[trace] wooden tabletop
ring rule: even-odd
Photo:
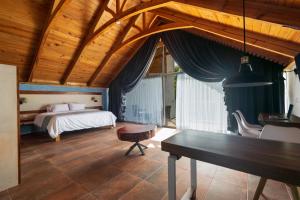
[[[290,119],[279,119],[279,115],[277,114],[260,113],[258,117],[258,120],[261,125],[265,125],[268,124],[277,126],[292,127],[296,127],[300,128],[300,118],[294,115],[291,115]]]
[[[155,125],[151,125],[129,124],[130,125],[125,125],[125,126],[118,129],[118,133],[141,133],[151,131],[155,131],[156,127]]]
[[[200,131],[184,130],[162,142],[162,150],[174,155],[187,157],[225,167],[268,178],[300,186],[300,144],[282,142],[259,139],[249,138],[219,133]]]

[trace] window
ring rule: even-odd
[[[227,114],[226,107],[224,103],[224,95],[221,83],[212,83],[202,82],[195,79],[191,77],[186,74],[179,74],[177,77],[177,87],[176,110],[176,122],[177,128],[182,129],[190,129],[210,131],[217,132],[226,132],[227,128]]]

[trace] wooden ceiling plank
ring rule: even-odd
[[[196,27],[195,27],[189,23],[178,22],[174,22],[169,24],[158,26],[138,34],[130,38],[119,45],[117,46],[111,54],[113,54],[125,46],[129,45],[141,39],[157,33],[163,32],[171,30],[181,29],[198,28]],[[285,60],[286,63],[290,58],[284,57],[281,61]],[[277,56],[278,56],[278,54],[274,54]],[[274,60],[279,60],[275,58]],[[117,75],[119,73],[116,73],[116,77]],[[262,50],[264,49],[260,49],[258,50]],[[233,41],[236,42],[236,40]]]
[[[227,9],[232,7],[232,1],[239,2],[236,0],[231,0],[231,1],[225,0],[219,0],[218,2],[214,2],[210,1],[210,2],[202,0],[198,1],[199,0],[175,0],[171,1],[161,0],[156,0],[158,1],[153,1],[144,3],[130,9],[125,12],[120,14],[114,19],[110,20],[105,24],[97,30],[95,32],[91,37],[89,41],[87,42],[89,43],[91,42],[105,31],[111,26],[118,20],[124,20],[129,18],[134,15],[144,12],[149,11],[168,6],[172,5],[174,2],[192,5],[192,6],[203,7],[224,12],[224,10],[229,13],[233,13],[237,15],[241,15],[241,9],[240,8],[235,6],[235,10],[231,12]],[[256,9],[261,7],[265,8],[264,12],[265,11],[269,13],[270,8],[266,8],[266,5],[261,5],[257,3],[254,4],[250,2],[247,2],[247,7],[249,3],[250,5],[252,10],[259,10],[261,9]],[[266,16],[261,14],[255,15],[255,12],[253,15],[253,12],[249,12],[247,16],[253,18],[257,19],[259,15],[259,17]],[[278,11],[283,14],[283,10],[279,7],[275,5],[276,9],[278,15]],[[278,16],[274,14],[275,21],[271,19],[271,22],[276,23],[276,18],[277,20]],[[298,13],[293,13],[298,16],[300,14]],[[284,12],[288,11],[289,10],[285,9]],[[221,1],[222,1],[224,3],[220,4]],[[227,2],[224,1],[229,1]]]
[[[63,10],[71,0],[53,0],[53,3],[49,12],[48,18],[47,22],[46,22],[41,35],[40,40],[36,49],[31,66],[30,73],[28,78],[28,82],[32,82],[34,74],[38,65],[39,61],[41,55],[46,41],[51,27],[53,23],[56,18]]]
[[[106,55],[100,64],[97,68],[95,72],[93,74],[88,82],[88,85],[92,85],[93,83],[97,78],[106,64],[109,60],[113,54],[114,51],[113,46],[112,48]],[[135,15],[137,16],[132,17],[124,29],[118,37],[114,45],[118,45],[117,46],[122,43],[124,39],[128,33],[129,31],[135,23],[139,15]]]
[[[174,23],[167,24],[159,26],[154,27],[140,33],[139,33],[123,42],[115,47],[113,53],[117,52],[119,50],[125,46],[129,45],[141,39],[158,33],[174,30],[182,29],[186,29],[193,28],[193,26],[189,24],[185,23],[178,22],[174,22]]]
[[[120,7],[120,12],[122,12],[124,8],[125,4],[126,6],[127,0],[123,0],[122,5]]]
[[[179,22],[186,23],[191,25],[195,28],[201,30],[214,34],[221,37],[229,39],[243,43],[243,39],[241,29],[232,27],[233,26],[228,26],[202,19],[183,14],[172,11],[172,13],[166,9],[160,9],[152,11],[151,12],[164,18]],[[276,53],[279,55],[288,57],[293,58],[295,54],[300,51],[300,46],[296,44],[278,39],[269,37],[261,34],[248,31],[246,35],[248,40],[246,41],[247,45],[255,46],[262,49]],[[273,41],[269,45],[266,41],[270,42]],[[267,47],[270,46],[270,48]]]
[[[130,38],[125,41],[120,43],[114,48],[110,52],[107,57],[104,58],[104,63],[102,60],[102,62],[99,66],[96,71],[91,78],[88,84],[88,86],[91,86],[98,76],[109,60],[112,55],[122,48],[144,38],[145,38],[154,34],[171,30],[182,29],[191,28],[192,26],[181,23],[172,23],[170,24],[159,26],[145,30],[145,31],[138,34]]]
[[[145,38],[141,40],[138,44],[134,50],[134,51],[131,52],[130,56],[127,57],[125,61],[120,64],[120,66],[116,66],[117,70],[106,84],[105,87],[109,87],[110,84],[118,75],[124,68],[128,63],[134,56],[137,52],[143,45],[146,42],[147,38]]]
[[[164,7],[168,5],[173,2],[170,0],[156,0],[154,1],[148,2],[140,4],[125,11],[119,14],[104,24],[85,39],[81,44],[78,49],[74,55],[74,58],[73,58],[62,79],[62,84],[66,84],[73,70],[80,58],[85,48],[94,40],[100,35],[114,25],[116,21],[120,21],[125,20],[138,15],[144,12],[162,7]],[[96,27],[93,27],[93,31],[94,29]],[[104,13],[105,9],[103,9]],[[106,6],[103,7],[106,8]]]
[[[158,16],[156,14],[152,19],[148,25],[148,28],[153,27],[151,26],[155,26],[154,25],[157,20]]]
[[[294,59],[293,61],[292,61],[288,64],[284,70],[285,71],[290,71],[294,69],[296,64]]]
[[[61,1],[59,0],[54,0],[52,3],[52,8],[50,10],[50,15],[54,15],[52,14],[56,11],[54,10],[58,10],[57,9],[60,5]]]
[[[93,41],[100,35],[113,25],[114,25],[116,21],[122,21],[145,12],[167,6],[172,4],[174,2],[170,0],[156,0],[154,1],[148,2],[140,4],[127,10],[122,13],[118,14],[116,17],[112,19],[107,22],[97,30],[94,33],[89,39],[90,40],[86,43],[90,43]]]
[[[75,67],[75,66],[79,59],[88,39],[92,35],[95,30],[96,27],[108,4],[110,0],[105,0],[99,7],[97,10],[95,15],[92,20],[90,27],[89,27],[87,32],[82,40],[79,45],[74,55],[72,60],[65,71],[63,76],[62,77],[61,82],[62,84],[66,84],[70,77]]]
[[[142,30],[139,26],[135,25],[132,26],[138,30],[138,31],[142,32]]]
[[[175,23],[172,23],[155,27],[143,32],[136,35],[130,38],[117,46],[111,54],[115,53],[122,48],[135,42],[144,38],[146,38],[150,36],[151,35],[171,30],[182,29],[187,29],[194,28],[198,29],[189,23],[177,22],[173,22]],[[117,73],[116,71],[108,83],[107,83],[106,87],[108,87],[111,82],[113,81],[126,65],[128,63],[135,53],[131,56],[131,57],[127,59],[127,61],[122,64],[117,69]],[[279,59],[280,61],[286,63],[291,60],[290,58],[286,57],[280,57],[283,59]],[[269,53],[265,50],[258,48],[259,51],[264,51],[267,53]],[[220,37],[215,37],[213,38],[217,38],[221,40]],[[278,54],[273,54],[274,56],[278,56]],[[238,42],[235,40],[231,42]],[[243,44],[240,41],[239,44]],[[278,60],[278,58],[273,60]],[[275,53],[273,52],[269,52],[270,53]],[[249,47],[252,48],[252,47],[253,46]],[[202,31],[205,32],[207,31]],[[210,34],[213,35],[215,34]]]
[[[300,28],[300,20],[296,20],[300,18],[300,9],[296,8],[279,5],[268,3],[249,0],[246,0],[245,4],[246,6],[246,17],[250,18],[283,25],[288,25],[288,26]],[[175,2],[187,5],[188,4],[196,7],[200,7],[209,9],[240,16],[242,15],[242,0],[216,0],[212,1],[202,0],[173,0]]]

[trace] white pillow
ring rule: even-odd
[[[64,112],[69,111],[69,107],[68,104],[55,104],[47,106],[47,111],[50,112]]]
[[[70,111],[83,110],[84,110],[86,105],[85,104],[75,103],[69,103],[69,107]]]
[[[48,112],[52,112],[53,106],[54,105],[47,105],[46,110]]]

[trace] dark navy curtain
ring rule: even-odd
[[[300,53],[298,53],[295,57],[296,71],[298,75],[298,76],[300,80]]]
[[[143,77],[148,70],[155,54],[156,46],[157,42],[159,38],[159,35],[156,35],[149,38],[145,43],[138,51],[135,55],[127,64],[121,72],[117,77],[111,84],[109,88],[109,110],[114,113],[117,117],[119,121],[124,121],[125,105],[126,103],[125,94],[133,89]]]
[[[219,82],[234,74],[238,71],[240,64],[240,59],[243,54],[243,52],[227,46],[202,38],[190,33],[178,30],[162,33],[162,39],[171,55],[179,65],[185,73],[198,80],[208,82]],[[236,123],[232,117],[231,113],[238,109],[242,111],[246,116],[247,120],[253,123],[257,123],[257,117],[260,112],[279,113],[284,112],[284,80],[282,76],[283,70],[283,66],[255,56],[250,56],[250,61],[254,71],[258,74],[263,75],[266,79],[275,82],[272,86],[245,88],[224,88],[225,96],[224,100],[228,111],[228,130],[236,130]]]

